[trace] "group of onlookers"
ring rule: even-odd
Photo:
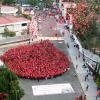
[[[69,64],[70,64],[68,57],[66,57],[66,55],[61,51],[52,43],[48,40],[44,40],[46,41],[41,41],[40,43],[36,43],[31,45],[27,45],[21,46],[14,48],[11,49],[6,52],[5,53],[1,58],[8,66],[10,70],[14,72],[19,76],[29,78],[50,78],[63,73],[69,68]]]

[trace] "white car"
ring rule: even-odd
[[[40,7],[36,6],[35,5],[34,10],[39,10],[39,8]]]

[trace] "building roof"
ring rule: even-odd
[[[19,17],[11,16],[0,16],[0,26],[8,25],[13,24],[17,24],[27,22],[25,23],[29,23],[31,21],[23,17]]]

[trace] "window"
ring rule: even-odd
[[[22,26],[27,26],[27,23],[22,23]]]

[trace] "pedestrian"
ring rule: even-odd
[[[86,100],[86,96],[85,94],[83,100]]]
[[[38,81],[39,83],[39,79],[37,79]]]
[[[79,98],[80,97],[76,96],[76,100],[79,100]]]
[[[85,77],[85,82],[88,78],[88,73]]]
[[[78,63],[76,66],[76,70],[78,67]]]
[[[77,61],[77,57],[76,55],[76,59]]]
[[[80,51],[78,54],[78,58],[80,58]]]
[[[98,96],[96,96],[96,100],[97,100]]]
[[[88,74],[86,76],[88,79]]]
[[[30,45],[30,41],[29,39],[29,43]]]
[[[86,90],[87,91],[88,91],[89,85],[87,83]]]
[[[76,47],[79,51],[79,45],[77,43]]]
[[[67,46],[69,49],[69,44],[67,42]]]
[[[65,33],[63,31],[62,33],[63,37]]]
[[[79,100],[83,100],[83,98],[82,93],[79,97]]]
[[[83,62],[85,62],[85,58],[83,58]]]
[[[95,82],[96,78],[96,77],[97,76],[93,75],[93,79]]]
[[[85,82],[87,78],[85,75]]]

